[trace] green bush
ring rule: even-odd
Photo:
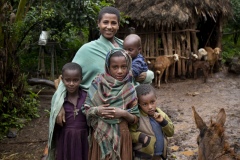
[[[29,91],[29,94],[25,95],[21,99],[19,104],[22,106],[10,108],[9,109],[8,104],[13,102],[14,104],[14,92],[9,90],[7,93],[9,93],[3,97],[3,101],[0,105],[0,113],[1,111],[0,119],[1,123],[0,124],[0,139],[8,132],[9,128],[15,128],[19,129],[23,127],[25,122],[28,121],[32,120],[31,119],[39,117],[38,110],[39,105],[38,94]]]
[[[239,42],[236,44],[234,44],[233,37],[233,35],[227,35],[223,37],[223,41],[222,42],[223,46],[222,53],[223,62],[224,62],[229,58],[231,58],[235,56],[240,56],[240,42]]]

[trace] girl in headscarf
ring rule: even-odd
[[[91,84],[88,93],[85,103],[82,109],[84,114],[86,114],[87,122],[91,129],[89,137],[90,145],[89,155],[89,159],[100,160],[132,160],[132,141],[128,126],[129,125],[137,123],[139,114],[137,103],[137,98],[135,89],[132,83],[131,64],[131,58],[124,49],[112,49],[107,55],[105,62],[105,73],[97,75]]]

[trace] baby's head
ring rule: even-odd
[[[121,49],[114,49],[110,51],[106,57],[106,62],[105,66],[106,68],[106,72],[112,76],[114,78],[119,81],[122,81],[126,76],[129,72],[131,68],[131,58],[127,53],[125,50]]]
[[[141,110],[150,116],[153,116],[155,112],[156,108],[156,101],[157,99],[155,89],[149,84],[140,84],[140,85],[136,87],[136,89],[138,100],[138,105]]]
[[[82,69],[80,65],[76,63],[72,62],[68,63],[67,63],[63,66],[62,71],[62,80],[64,84],[66,87],[67,91],[72,93],[78,91],[79,86],[82,80]]]
[[[140,53],[142,48],[141,47],[141,39],[138,35],[134,34],[131,34],[129,35],[125,38],[123,43],[123,47],[128,53],[132,58],[132,59],[136,58],[139,53]]]

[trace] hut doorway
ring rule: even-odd
[[[213,47],[211,48],[220,47],[218,45],[219,37],[220,39],[221,35],[219,35],[219,28],[222,26],[219,26],[219,22],[218,22],[214,19],[212,17],[206,16],[206,18],[200,20],[197,27],[197,31],[198,30],[201,32],[197,32],[197,36],[199,41],[199,47],[197,48],[202,48],[206,46]]]

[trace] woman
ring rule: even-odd
[[[72,62],[75,62],[82,66],[82,73],[83,77],[82,81],[80,85],[84,90],[88,90],[92,81],[97,74],[104,72],[104,66],[105,60],[107,53],[112,49],[117,48],[122,48],[124,42],[116,37],[115,37],[120,25],[120,12],[116,8],[112,7],[103,7],[99,13],[98,18],[98,24],[99,30],[101,34],[100,38],[96,40],[85,44],[79,49],[74,58]],[[51,104],[51,110],[49,126],[49,140],[48,142],[50,150],[53,147],[52,140],[56,116],[57,118],[56,123],[62,126],[65,121],[65,115],[63,107],[62,109],[63,99],[66,95],[66,90],[63,84],[60,83],[57,90],[53,96]],[[139,81],[144,80],[146,76],[146,72],[139,76]],[[150,75],[149,77],[152,78],[152,75]]]

